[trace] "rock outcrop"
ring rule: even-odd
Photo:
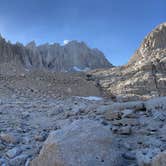
[[[91,49],[83,42],[72,41],[67,44],[63,46],[60,46],[62,45],[56,43],[52,44],[45,44],[37,46],[36,45],[34,41],[24,46],[20,43],[12,44],[10,42],[6,42],[1,36],[0,38],[0,69],[1,73],[8,71],[9,71],[9,73],[12,71],[16,73],[19,72],[25,68],[29,70],[32,69],[44,69],[54,71],[60,71],[64,72],[71,71],[85,71],[90,69],[101,68],[107,68],[112,66],[104,56],[102,52],[97,49]]]
[[[128,100],[147,99],[153,96],[162,96],[166,95],[166,23],[160,25],[156,28],[149,34],[147,36],[142,43],[139,49],[135,53],[126,65],[106,70],[96,70],[89,73],[93,75],[98,79],[99,84],[103,89],[107,91],[108,94],[115,97],[116,95],[117,99]]]

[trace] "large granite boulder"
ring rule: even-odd
[[[91,165],[98,166],[121,166],[125,164],[122,160],[120,153],[122,153],[117,149],[116,145],[117,145],[113,138],[110,130],[99,123],[92,120],[78,120],[60,130],[52,132],[49,136],[40,152],[39,156],[32,161],[31,166],[70,166],[68,165],[75,166],[93,166]]]
[[[153,158],[152,162],[152,166],[165,166],[166,164],[166,151],[164,151],[160,153]]]

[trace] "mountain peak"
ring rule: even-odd
[[[75,40],[74,40],[63,46],[57,43],[51,44],[47,43],[42,45],[37,46],[34,40],[29,43],[24,47],[23,45],[20,47],[14,47],[16,46],[20,46],[20,44],[14,44],[16,45],[11,44],[9,45],[6,41],[2,42],[5,48],[3,49],[0,48],[1,57],[3,62],[4,57],[9,61],[20,62],[21,65],[26,68],[31,69],[41,69],[41,68],[50,70],[55,71],[73,71],[75,66],[76,67],[82,70],[88,69],[105,68],[112,67],[112,66],[104,56],[103,52],[99,52],[95,51],[87,46],[84,42],[79,42]],[[14,65],[17,66],[17,64]]]
[[[27,48],[34,49],[36,46],[36,42],[34,40],[30,42],[26,45]]]
[[[151,50],[162,49],[166,49],[166,22],[164,23],[163,23],[159,25],[148,34],[145,38],[141,46],[143,48],[141,49]]]
[[[166,22],[164,23],[163,23],[154,28],[144,39],[139,48],[131,58],[128,64],[139,63],[143,60],[144,61],[150,60],[155,57],[156,57],[157,53],[159,56],[163,56],[163,52],[166,52]]]

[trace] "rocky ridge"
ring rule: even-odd
[[[0,37],[0,73],[11,73],[16,74],[21,72],[22,71],[31,70],[31,69],[55,71],[57,72],[78,71],[84,71],[97,68],[107,68],[112,66],[104,56],[102,52],[97,49],[91,49],[83,42],[72,41],[62,47],[59,43],[49,44],[47,43],[42,45],[36,46],[35,41],[31,42],[25,46],[19,43],[13,44],[9,43],[11,42],[6,42],[4,38]]]
[[[164,23],[155,28],[152,32],[148,34],[146,38],[143,41],[139,49],[135,53],[126,65],[105,70],[96,70],[88,73],[97,79],[99,84],[110,96],[115,97],[119,100],[128,100],[147,99],[156,96],[165,96],[166,94],[166,37],[166,24]]]

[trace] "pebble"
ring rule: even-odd
[[[35,140],[38,141],[43,141],[47,138],[47,134],[45,133],[41,133],[37,135],[35,135]]]
[[[8,143],[14,143],[12,144],[18,143],[18,139],[12,134],[5,133],[1,133],[0,135],[0,139],[5,142]]]
[[[147,155],[143,154],[140,152],[138,153],[137,153],[136,157],[138,165],[139,166],[151,166],[151,158]]]
[[[30,163],[31,159],[29,157],[25,163],[25,166],[30,166]]]
[[[122,118],[136,118],[137,117],[135,112],[133,112],[135,111],[130,109],[126,109],[122,111]]]
[[[111,121],[115,119],[121,119],[121,113],[118,111],[114,111],[110,110],[106,112],[104,116],[106,120],[110,120]]]
[[[130,149],[131,151],[133,147],[128,143],[126,141],[123,145],[126,149],[130,151]]]
[[[5,144],[4,146],[1,142],[0,144],[0,151],[5,149]]]
[[[113,133],[117,133],[119,129],[119,127],[115,126],[114,125],[111,129]]]
[[[6,163],[6,160],[4,158],[0,158],[0,164],[1,166]]]
[[[21,153],[21,149],[20,149],[16,147],[12,149],[11,149],[6,152],[7,157],[12,158],[13,158],[20,154]]]
[[[123,152],[122,157],[128,160],[135,160],[136,158],[135,153],[131,152],[126,152],[128,153],[124,153]]]
[[[108,121],[107,123],[104,119],[101,123],[102,124],[105,126],[109,125],[108,124]]]
[[[26,160],[29,156],[27,155],[22,154],[18,156],[17,156],[14,158],[10,160],[10,165],[13,166],[21,166],[25,164]]]
[[[155,148],[151,148],[153,149],[144,148],[146,149],[138,150],[136,153],[136,157],[138,165],[139,166],[151,166],[152,158],[161,151],[159,150],[161,149]]]
[[[134,126],[139,126],[139,121],[136,119],[126,118],[122,118],[124,119],[116,120],[112,121],[112,124],[118,126],[127,126],[125,125]]]
[[[132,132],[132,130],[130,126],[123,126],[125,127],[121,127],[118,132],[119,134],[126,135],[130,135]]]

